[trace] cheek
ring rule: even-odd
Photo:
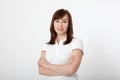
[[[55,32],[57,30],[55,26],[54,27]]]
[[[67,23],[64,27],[64,28],[66,32],[68,28],[68,24]]]
[[[54,28],[56,31],[57,26],[58,25],[54,23]]]

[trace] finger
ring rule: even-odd
[[[42,51],[41,56],[41,58],[45,58],[46,56],[46,51]]]
[[[71,64],[73,62],[73,58],[72,58],[67,62]]]
[[[73,57],[70,59],[70,63],[72,63],[76,60],[75,57]]]

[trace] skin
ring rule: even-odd
[[[47,61],[45,57],[46,56],[46,52],[44,51],[41,52],[41,54],[40,58],[38,62],[38,68],[39,72],[41,75],[54,76],[64,75],[69,76],[74,74],[78,69],[80,65],[82,58],[82,51],[80,49],[76,49],[72,51],[71,56],[67,63],[63,64],[55,65],[57,64],[52,64]],[[54,23],[54,28],[57,34],[57,40],[59,45],[59,42],[60,40],[65,38],[67,34],[66,31],[67,33],[68,25],[68,16],[66,15],[61,19],[55,20]]]
[[[62,19],[58,19],[54,21],[54,28],[57,34],[57,39],[59,43],[59,39],[60,40],[66,37],[67,33],[66,34],[68,27],[68,22],[69,24],[68,20],[68,16],[66,14]]]

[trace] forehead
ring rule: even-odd
[[[68,14],[64,15],[62,19],[68,19],[68,15],[66,15]]]
[[[68,15],[66,13],[62,18],[59,18],[57,19],[68,20]]]

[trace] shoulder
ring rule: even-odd
[[[41,46],[43,51],[44,49],[45,51],[49,49],[54,47],[55,46],[47,43],[43,43]]]
[[[44,43],[42,44],[41,45],[41,51],[46,51],[48,46],[48,44]]]
[[[79,38],[73,38],[71,42],[71,49],[72,51],[78,49],[79,49],[83,51],[83,44],[81,39]]]
[[[80,38],[76,38],[76,37],[72,39],[71,43],[74,44],[80,44],[81,43],[82,45],[82,39]]]
[[[80,50],[83,55],[83,43],[81,38],[73,38],[72,42],[71,43],[71,50],[76,53],[79,53]]]

